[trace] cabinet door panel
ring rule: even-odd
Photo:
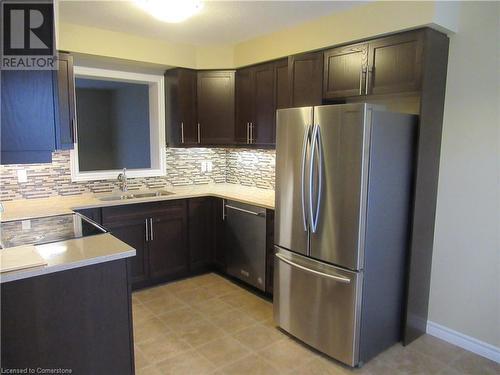
[[[264,64],[255,67],[255,89],[254,94],[255,100],[254,111],[254,119],[252,124],[251,139],[252,142],[259,145],[271,145],[275,143],[275,107],[274,84],[274,64]]]
[[[412,32],[376,40],[369,43],[369,74],[368,78],[369,82],[367,94],[384,94],[409,91],[416,91],[420,89],[421,73],[422,66],[421,59],[423,48],[423,40],[421,32]]]
[[[367,61],[367,55],[368,47],[366,44],[335,48],[324,53],[324,97],[330,99],[363,95],[365,91],[365,85]]]
[[[132,286],[134,287],[147,281],[149,277],[148,266],[146,238],[146,219],[126,222],[119,223],[115,223],[104,225],[109,231],[110,229],[111,234],[135,249],[136,251],[136,257],[127,258],[131,269],[131,276]]]
[[[275,62],[275,97],[276,109],[289,108],[290,106],[289,80],[288,67],[288,59],[283,59]]]
[[[249,143],[249,124],[253,121],[254,103],[254,72],[253,68],[244,68],[246,69],[241,69],[236,72],[236,113],[235,136],[235,142],[244,144]]]
[[[173,278],[187,273],[189,264],[187,241],[187,226],[186,213],[185,209],[181,210],[175,209],[168,209],[160,216],[152,217],[152,232],[151,239],[148,243],[149,251],[149,260],[150,276],[152,280]]]
[[[54,80],[54,90],[58,100],[54,100],[56,107],[56,148],[60,150],[73,149],[73,145],[75,141],[74,135],[75,117],[75,92],[73,66],[73,59],[71,55],[64,53],[59,53],[58,60],[58,70],[55,72],[56,76]]]
[[[49,71],[32,71],[23,70],[19,71],[3,71],[1,79],[1,148],[3,164],[47,162],[51,162],[51,153],[55,148],[55,135],[53,79],[53,73]]]
[[[191,198],[188,203],[188,222],[189,220],[188,229],[189,247],[190,269],[194,271],[202,270],[208,268],[211,263],[213,258],[214,242],[214,231],[215,227],[214,222],[213,200],[210,198]]]
[[[322,104],[323,70],[323,52],[314,52],[289,57],[289,71],[290,93],[290,100],[292,107],[298,107],[318,105]]]
[[[203,71],[198,73],[197,87],[198,121],[200,129],[200,138],[202,144],[232,144],[234,141],[234,126],[235,114],[234,95],[235,75],[234,71]]]
[[[178,68],[167,71],[165,75],[166,81],[166,115],[167,133],[169,145],[178,146],[197,144],[198,140],[197,135],[196,95],[197,78],[197,74],[194,70]]]

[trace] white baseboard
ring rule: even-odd
[[[451,329],[431,321],[427,321],[427,333],[455,345],[474,353],[494,361],[500,364],[500,348],[484,342]]]

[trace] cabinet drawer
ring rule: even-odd
[[[178,210],[180,211],[185,209],[186,205],[185,200],[182,199],[178,200],[173,200],[136,204],[129,204],[117,206],[105,207],[102,210],[102,220],[103,224],[112,223],[119,221],[126,221],[149,217],[156,216],[169,215],[169,213],[164,211]]]

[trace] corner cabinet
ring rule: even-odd
[[[200,143],[204,145],[228,145],[234,143],[235,103],[235,70],[227,71],[198,71],[197,76],[197,137]]]
[[[52,159],[52,152],[57,149],[69,149],[73,147],[74,139],[74,93],[72,60],[70,55],[60,53],[57,71],[51,71],[5,70],[1,72],[1,164],[49,163]]]
[[[267,63],[251,67],[238,70],[236,74],[236,118],[235,137],[236,143],[241,144],[264,146],[275,145],[275,139],[276,83],[275,63]]]

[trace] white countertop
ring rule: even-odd
[[[135,256],[136,252],[133,248],[108,233],[104,233],[91,236],[40,245],[36,245],[35,249],[47,263],[47,265],[6,272],[0,274],[0,283],[8,282],[55,272],[68,270],[114,260]]]
[[[111,193],[99,194],[86,194],[71,196],[58,196],[47,198],[18,200],[2,202],[4,210],[0,217],[1,221],[19,220],[40,217],[72,213],[74,210],[79,209],[120,205],[198,197],[210,196],[234,200],[269,209],[274,209],[274,190],[269,190],[233,184],[222,183],[222,184],[194,185],[164,189],[173,192],[174,194],[166,196],[146,198],[136,198],[128,200],[106,201],[101,200],[98,198],[107,195],[111,195]],[[138,192],[130,190],[129,193]]]

